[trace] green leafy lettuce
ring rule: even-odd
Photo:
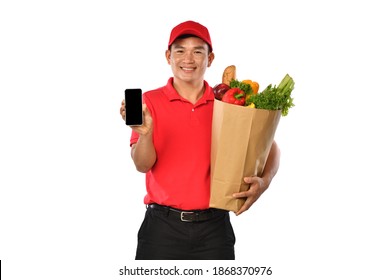
[[[246,100],[246,106],[252,103],[256,106],[254,107],[260,109],[273,110],[281,110],[282,117],[288,114],[290,108],[294,106],[293,102],[293,98],[291,97],[291,93],[294,88],[295,81],[287,74],[283,79],[278,86],[270,84],[261,92],[257,94],[253,94]]]

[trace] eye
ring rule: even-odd
[[[196,50],[194,51],[195,55],[202,55],[206,52],[203,50]]]

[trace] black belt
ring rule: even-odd
[[[227,213],[229,211],[218,209],[212,208],[205,210],[201,210],[185,211],[157,204],[150,204],[149,203],[148,208],[155,210],[163,211],[169,215],[179,219],[180,221],[185,222],[199,222],[208,220],[216,216]]]

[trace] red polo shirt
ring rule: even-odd
[[[154,203],[185,210],[205,209],[209,207],[210,187],[210,167],[211,133],[212,116],[214,97],[212,88],[205,82],[205,92],[201,99],[194,105],[179,95],[172,85],[173,78],[170,78],[166,86],[144,93],[143,98],[153,118],[153,138],[157,159],[151,170],[146,173],[146,187],[147,193],[144,199],[145,204]],[[133,132],[131,137],[130,146],[138,141],[138,134]]]

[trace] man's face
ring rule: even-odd
[[[201,39],[197,37],[187,37],[189,38],[178,39],[173,43],[170,49],[166,51],[166,57],[168,62],[171,66],[174,77],[183,81],[188,82],[196,82],[203,81],[206,69],[210,66],[214,58],[214,54],[208,52],[208,45]]]

